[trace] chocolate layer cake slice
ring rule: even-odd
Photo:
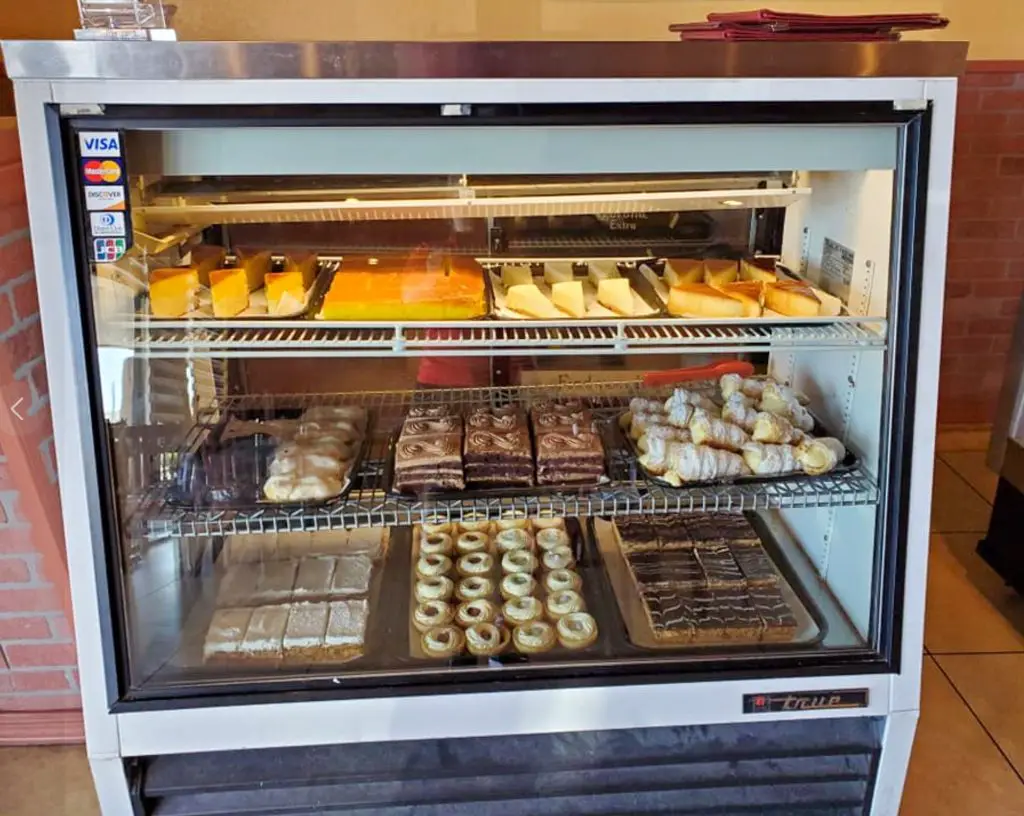
[[[404,492],[434,492],[444,490],[462,490],[465,486],[461,457],[462,433],[448,433],[431,436],[400,437],[395,450],[395,488]]]
[[[531,441],[525,415],[521,410],[510,406],[496,410],[479,409],[467,416],[464,456],[467,483],[486,485],[517,485],[532,486],[534,482],[534,467]]]
[[[700,587],[705,585],[704,573],[692,549],[670,551],[634,551],[626,554],[626,561],[642,594],[647,588],[660,587]]]
[[[462,429],[462,418],[454,415],[431,418],[408,418],[404,421],[401,432],[401,438],[407,438],[423,436],[433,436],[450,433],[460,433]]]
[[[778,586],[752,586],[748,591],[751,606],[761,619],[763,627],[761,637],[762,641],[787,641],[792,640],[798,630],[798,623],[791,609],[784,599]]]
[[[411,406],[406,417],[410,419],[437,418],[456,414],[452,406],[446,403],[423,403]]]
[[[510,405],[494,408],[483,407],[474,409],[466,418],[466,424],[467,430],[476,429],[504,433],[527,428],[526,413],[519,407]]]
[[[539,484],[584,483],[596,483],[605,475],[604,450],[599,434],[592,431],[579,431],[573,427],[559,431],[543,432],[535,427],[537,443],[537,480]]]

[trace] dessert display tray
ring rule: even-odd
[[[144,299],[141,315],[146,319],[162,324],[169,321],[203,320],[205,324],[212,322],[229,326],[238,321],[292,320],[306,317],[309,313],[312,305],[321,299],[338,265],[336,260],[321,257],[317,264],[317,273],[311,286],[306,292],[305,300],[301,307],[291,311],[270,314],[265,289],[261,288],[249,294],[249,308],[239,314],[229,318],[219,318],[214,316],[210,289],[204,286],[200,288],[197,308],[179,317],[165,317],[153,315],[150,310],[148,296]],[[275,256],[272,261],[278,261],[280,256]]]
[[[373,413],[367,411],[367,425],[342,480],[341,490],[329,497],[300,502],[274,501],[264,497],[263,486],[269,475],[270,464],[279,442],[275,436],[297,420],[274,412],[267,416],[259,416],[260,412],[248,412],[240,416],[226,413],[218,424],[205,427],[193,440],[190,446],[179,454],[177,467],[168,497],[168,505],[196,510],[249,511],[272,508],[282,512],[301,512],[314,508],[328,508],[343,500],[352,488],[355,476],[367,454],[373,437]]]
[[[733,318],[721,319],[726,322],[757,325],[761,324],[808,325],[817,322],[833,322],[838,318],[851,318],[849,311],[841,299],[815,286],[784,265],[778,264],[776,268],[781,280],[789,280],[801,282],[810,287],[823,305],[817,317],[802,317],[790,316],[766,309],[760,317]],[[669,286],[663,280],[665,258],[649,258],[637,262],[638,275],[643,277],[654,293],[666,316],[676,317],[667,313]],[[678,319],[691,319],[703,321],[709,319],[699,317],[689,318],[683,317]]]
[[[551,484],[524,486],[467,487],[460,491],[445,491],[427,492],[421,495],[433,501],[465,501],[525,497],[538,497],[571,494],[585,494],[611,487],[620,480],[629,478],[624,466],[629,460],[620,455],[622,448],[619,430],[613,421],[598,418],[597,425],[604,449],[605,474],[599,481],[591,483]],[[383,479],[388,497],[407,500],[420,496],[397,490],[395,486],[395,469],[396,447],[401,429],[393,433],[388,444],[383,474]],[[530,426],[531,446],[536,450],[532,426]]]
[[[587,313],[582,318],[574,318],[567,314],[559,318],[567,321],[580,320],[615,320],[648,319],[666,316],[663,302],[656,292],[649,279],[639,272],[638,263],[643,258],[509,258],[490,257],[476,259],[484,267],[486,280],[492,302],[491,317],[508,320],[534,320],[538,319],[508,308],[506,304],[506,290],[501,280],[501,266],[528,266],[531,270],[534,284],[550,299],[551,288],[543,278],[544,265],[553,263],[571,264],[573,279],[582,282]],[[634,302],[634,313],[628,316],[616,313],[597,302],[597,290],[588,278],[588,264],[592,262],[615,266],[621,276],[629,280]]]
[[[587,612],[594,617],[598,628],[597,638],[591,645],[580,649],[567,649],[556,641],[550,649],[532,654],[519,652],[511,641],[501,653],[490,657],[475,657],[464,648],[459,655],[448,658],[431,656],[424,651],[421,644],[421,634],[414,626],[412,613],[417,604],[413,593],[417,582],[416,564],[420,554],[419,542],[423,533],[419,526],[413,527],[411,554],[407,572],[408,586],[406,593],[409,600],[407,620],[409,654],[413,659],[460,665],[473,665],[480,661],[495,661],[502,664],[543,659],[571,660],[574,656],[593,657],[608,641],[611,630],[600,611],[603,599],[600,589],[602,584],[598,579],[599,564],[592,549],[588,546],[583,526],[578,519],[568,518],[564,520],[576,563],[572,569],[582,578],[581,594]],[[501,606],[505,601],[500,594],[500,582],[502,577],[501,556],[494,550],[496,529],[492,526],[488,551],[494,558],[494,569],[486,577],[493,582],[493,591],[486,599],[498,607],[498,623],[510,632],[514,628],[502,619]],[[544,568],[539,564],[533,575],[538,584],[533,596],[544,603],[547,596],[543,581]],[[457,586],[459,579],[454,566],[457,556],[453,556],[453,566],[449,577]],[[554,627],[554,623],[545,613],[541,619]],[[542,551],[538,548],[534,548],[539,562]],[[452,605],[456,609],[459,602],[453,596]]]
[[[685,482],[679,487],[659,476],[651,473],[645,469],[639,460],[643,454],[637,446],[637,442],[626,429],[621,434],[630,452],[631,476],[634,480],[645,480],[668,490],[685,490],[731,484],[742,485],[796,480],[801,481],[809,480],[814,481],[826,479],[857,470],[860,463],[856,454],[847,449],[845,458],[834,469],[823,475],[811,475],[801,472],[794,472],[769,475],[746,475],[734,476],[708,481],[699,481]],[[811,434],[816,437],[826,437],[831,435],[818,421],[815,416],[815,426]]]
[[[591,518],[590,523],[594,544],[601,557],[630,642],[641,649],[670,651],[732,648],[748,651],[752,648],[769,649],[812,646],[821,642],[827,633],[826,619],[813,603],[789,567],[787,562],[759,523],[754,523],[754,528],[780,576],[779,587],[783,597],[797,621],[797,628],[791,639],[769,641],[732,639],[708,640],[692,643],[674,643],[658,640],[653,632],[624,556],[614,523],[601,518]]]

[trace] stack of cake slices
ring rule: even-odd
[[[468,484],[481,486],[499,485],[530,486],[534,485],[534,470],[531,440],[525,413],[513,405],[500,408],[477,408],[467,416],[464,449],[465,480]]]
[[[531,414],[537,446],[536,466],[538,484],[592,484],[600,481],[605,474],[605,457],[603,445],[593,417],[582,400],[543,401],[532,407]]]
[[[394,487],[402,492],[417,493],[464,490],[465,486],[462,462],[463,432],[463,419],[447,404],[427,404],[413,406],[405,419],[396,446]]]

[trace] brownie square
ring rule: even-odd
[[[771,559],[761,545],[731,542],[727,545],[732,556],[736,562],[748,586],[765,585],[776,585],[780,579]]]
[[[765,641],[788,641],[794,637],[798,628],[798,623],[791,609],[784,599],[778,586],[751,586],[748,591],[750,602],[752,607],[762,621],[763,627],[761,638]]]
[[[720,527],[716,520],[718,516],[714,514],[694,513],[683,516],[683,522],[696,546],[702,546],[706,544],[722,544],[725,540]]]
[[[742,572],[726,544],[698,547],[694,550],[696,558],[701,566],[706,584],[710,587],[716,587],[745,586]]]
[[[688,643],[694,639],[695,630],[691,605],[687,602],[692,596],[692,591],[673,587],[645,587],[640,594],[646,615],[654,637],[658,640],[676,643]]]
[[[633,574],[635,582],[642,588],[662,586],[679,587],[699,587],[705,585],[704,573],[693,551],[687,549],[670,551],[639,551],[627,553],[626,560]]]
[[[761,639],[764,623],[759,613],[753,605],[745,588],[737,586],[709,590],[709,609],[712,616],[721,619],[724,623],[722,635],[727,640],[755,642]]]
[[[623,551],[628,552],[660,549],[659,540],[655,527],[645,520],[623,519],[615,521]]]

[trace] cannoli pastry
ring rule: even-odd
[[[761,410],[786,417],[796,427],[805,432],[811,432],[814,427],[814,419],[798,399],[794,391],[786,386],[770,381],[765,387],[760,404]]]
[[[735,451],[740,451],[750,440],[748,434],[740,427],[719,418],[711,416],[698,408],[691,420],[690,425],[690,431],[694,444],[703,445]]]
[[[845,446],[837,439],[828,437],[816,438],[818,439],[806,438],[796,450],[796,458],[805,473],[812,475],[822,475],[831,471],[847,456]]]
[[[679,486],[686,482],[710,481],[744,475],[750,473],[742,457],[730,451],[688,443],[669,442],[655,439],[650,441],[650,450],[639,459],[642,466],[650,473],[661,476],[672,485]]]
[[[758,442],[751,442],[743,448],[743,458],[750,470],[756,475],[778,475],[798,472],[801,468],[795,454],[796,449],[788,445],[781,445],[765,444]]]
[[[794,427],[786,417],[764,411],[756,412],[756,417],[752,431],[752,439],[757,442],[776,444],[797,445],[803,442],[807,437],[803,430]]]
[[[660,425],[647,428],[645,432],[637,441],[637,446],[641,453],[646,453],[649,446],[649,439],[654,438],[662,439],[666,441],[685,442],[691,442],[691,435],[688,429],[667,425]]]
[[[638,412],[633,412],[630,425],[630,435],[634,440],[639,439],[648,428],[664,425],[667,423],[667,415],[661,412],[652,412],[648,413]]]
[[[726,421],[738,426],[749,434],[753,429],[755,420],[758,412],[754,407],[752,398],[748,397],[741,392],[734,392],[727,399],[722,409],[722,418]]]
[[[669,425],[679,428],[687,429],[696,409],[694,406],[687,403],[675,403],[667,416],[667,421]]]
[[[726,400],[735,393],[739,393],[756,400],[760,399],[766,385],[770,380],[765,377],[743,377],[738,374],[726,374],[721,377],[720,384],[722,395]]]
[[[629,410],[634,413],[664,413],[664,405],[662,401],[647,398],[636,397],[630,400],[629,406]]]
[[[664,411],[671,415],[674,408],[683,405],[688,405],[697,408],[703,408],[704,410],[714,414],[718,414],[718,408],[713,402],[700,392],[695,390],[683,388],[676,388],[671,397],[664,403]]]

